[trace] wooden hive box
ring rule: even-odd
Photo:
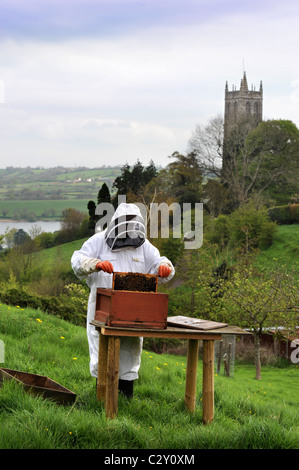
[[[95,316],[95,320],[105,323],[108,326],[118,327],[163,329],[167,328],[168,296],[167,294],[157,292],[157,284],[158,276],[154,275],[135,273],[114,273],[113,280],[113,289],[98,288],[97,291]]]

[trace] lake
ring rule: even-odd
[[[0,219],[0,235],[5,233],[7,226],[9,230],[13,228],[19,229],[23,229],[28,234],[33,227],[40,227],[42,232],[50,232],[52,233],[59,230],[62,224],[58,221],[38,221],[34,222],[20,221]]]

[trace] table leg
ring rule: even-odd
[[[188,339],[187,362],[186,375],[185,398],[185,405],[189,411],[194,412],[195,410],[196,392],[197,372],[198,358],[199,344],[199,340],[195,339]]]
[[[119,369],[120,338],[116,337],[110,336],[108,342],[108,348],[107,371],[107,376],[106,399],[106,418],[112,418],[117,415],[118,403],[118,391]]]
[[[202,401],[203,407],[203,420],[204,424],[208,424],[213,422],[214,416],[214,340],[203,340],[203,397]]]
[[[98,368],[97,391],[97,400],[100,401],[105,402],[106,397],[107,379],[107,369],[108,347],[108,337],[101,334],[99,330],[99,345]]]

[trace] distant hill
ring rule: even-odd
[[[111,188],[115,178],[122,172],[120,167],[104,167],[95,168],[79,167],[72,168],[62,167],[44,168],[40,167],[36,168],[26,167],[27,168],[7,167],[4,169],[0,169],[0,201],[17,200],[39,200],[88,199],[96,197],[98,190],[104,182]]]

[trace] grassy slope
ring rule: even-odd
[[[277,229],[272,246],[266,250],[261,251],[257,258],[257,262],[260,266],[270,270],[276,268],[277,265],[284,266],[291,268],[298,272],[299,270],[299,225],[288,225],[278,226]],[[59,250],[63,260],[69,260],[74,250],[79,249],[82,245],[85,239],[81,239],[63,245],[45,250],[40,254],[46,260],[44,261],[53,259],[58,250]]]
[[[82,238],[84,239],[77,240],[50,248],[42,250],[38,253],[40,260],[45,263],[51,263],[56,260],[58,255],[61,262],[65,263],[70,264],[70,260],[72,255],[74,251],[80,249],[86,238]]]
[[[14,213],[25,209],[29,212],[33,212],[38,219],[47,219],[41,215],[46,211],[54,209],[55,213],[54,219],[59,219],[63,210],[70,208],[74,208],[79,210],[88,214],[87,207],[89,199],[65,199],[61,200],[37,200],[21,201],[17,200],[11,201],[0,201],[0,218],[3,218],[2,214],[2,210],[6,209],[8,212],[6,217],[7,219],[12,218]]]
[[[261,252],[258,257],[258,261],[259,265],[269,270],[277,268],[277,266],[284,267],[288,269],[293,269],[298,276],[299,268],[299,224],[294,224],[292,225],[282,225],[277,227],[277,229],[272,246],[266,250]]]
[[[281,369],[267,366],[263,368],[261,381],[255,381],[254,365],[236,364],[234,378],[215,377],[215,420],[212,426],[203,426],[201,422],[201,406],[202,364],[199,360],[197,404],[195,415],[189,415],[184,408],[184,392],[186,357],[159,355],[143,351],[140,376],[135,389],[135,397],[129,405],[122,396],[119,400],[119,418],[115,420],[106,422],[103,406],[95,400],[95,381],[89,376],[88,357],[88,348],[85,330],[39,311],[0,305],[0,339],[5,343],[5,362],[2,366],[48,376],[77,393],[77,402],[73,408],[60,406],[45,400],[34,398],[24,393],[13,383],[5,383],[0,393],[0,448],[95,448],[116,449],[123,448],[190,449],[213,448],[298,448],[299,397],[297,392],[298,376],[298,366],[294,365]],[[278,228],[273,246],[260,254],[259,261],[271,268],[278,261],[288,264],[293,258],[297,244],[298,226],[283,226]],[[44,251],[39,254],[47,261],[55,260],[58,250],[63,260],[69,261],[74,250],[80,248],[84,240],[77,241]]]
[[[106,421],[103,405],[95,400],[95,380],[89,376],[87,340],[85,330],[39,311],[0,305],[0,337],[5,345],[5,367],[48,376],[62,385],[77,393],[77,400],[74,406],[62,406],[40,398],[35,398],[23,392],[17,384],[5,382],[0,393],[0,448],[45,448],[159,449],[280,448],[298,448],[299,397],[297,391],[298,368],[294,365],[283,369],[276,369],[268,366],[264,368],[262,381],[254,380],[254,365],[235,365],[234,379],[215,375],[215,419],[213,425],[207,426],[202,425],[201,393],[202,381],[202,364],[199,360],[196,412],[189,415],[184,406],[184,390],[186,357],[153,354],[143,350],[140,377],[136,384],[134,398],[129,404],[125,398],[120,397],[118,419]]]

